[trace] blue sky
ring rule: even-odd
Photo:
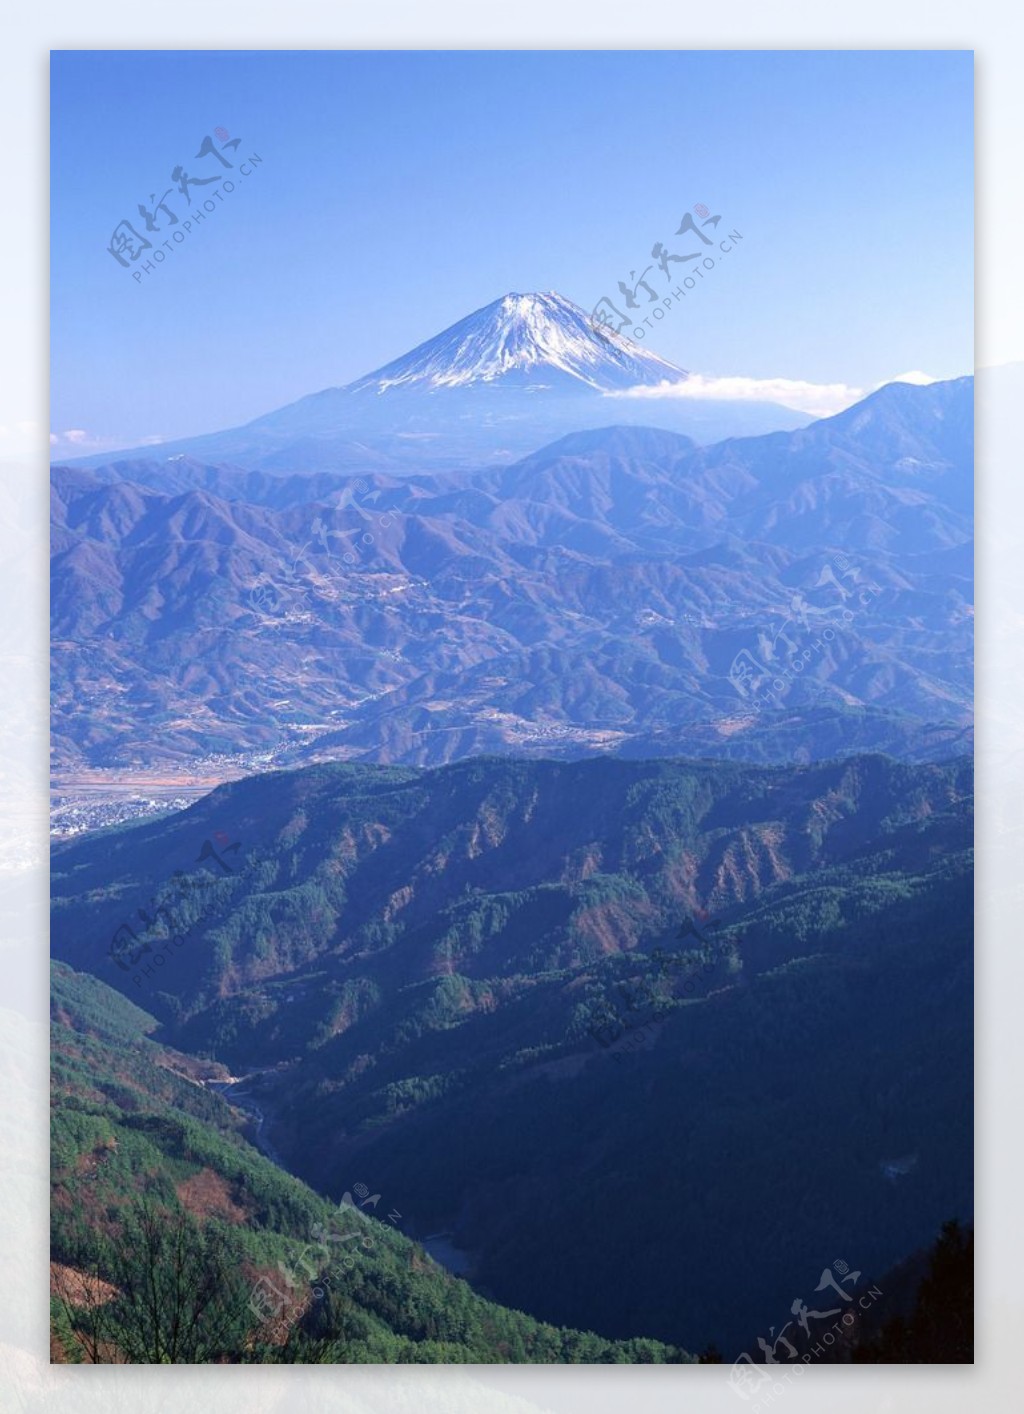
[[[705,378],[787,380],[865,390],[912,368],[942,378],[972,371],[973,59],[968,52],[327,52],[66,52],[52,57],[52,427],[65,454],[225,428],[375,368],[507,291],[556,290],[588,308],[649,260],[655,240],[670,246],[684,211],[703,202],[744,239],[680,311],[648,334],[649,348]],[[106,250],[116,224],[165,192],[179,163],[194,177],[221,169],[213,156],[195,160],[203,138],[220,126],[241,143],[226,159],[262,158],[204,220],[138,283]],[[175,188],[167,201],[183,221],[186,201]]]

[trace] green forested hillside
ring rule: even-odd
[[[649,1340],[618,1342],[542,1323],[484,1300],[392,1227],[349,1204],[339,1209],[266,1160],[239,1135],[240,1117],[215,1095],[168,1068],[181,1060],[145,1037],[155,1022],[92,979],[57,964],[54,971],[52,1174],[54,1355],[58,1360],[174,1363],[216,1360],[270,1362],[634,1362],[687,1361],[686,1353]]]
[[[260,1134],[311,1186],[337,1200],[361,1180],[404,1214],[404,1229],[421,1237],[441,1231],[461,1249],[475,1285],[504,1304],[611,1338],[653,1337],[694,1351],[712,1342],[728,1353],[801,1289],[808,1267],[839,1256],[879,1273],[928,1241],[946,1219],[971,1217],[971,781],[968,761],[916,767],[874,756],[781,771],[708,762],[469,762],[434,772],[332,765],[235,783],[176,816],[61,847],[54,855],[55,952],[110,979],[159,1018],[168,1043],[247,1078],[239,1093],[266,1118]]]
[[[554,970],[585,969],[612,955],[661,945],[676,932],[681,916],[731,915],[803,876],[845,864],[868,878],[878,869],[912,870],[969,840],[970,763],[919,766],[868,756],[804,768],[768,769],[713,762],[603,760],[571,763],[482,759],[435,771],[330,765],[227,784],[176,816],[57,846],[52,860],[53,955],[105,979],[152,1012],[192,1049],[208,1048],[235,1066],[285,1061],[381,1010],[406,986],[452,975],[505,988]]]

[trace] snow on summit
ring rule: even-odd
[[[498,383],[541,388],[576,384],[600,391],[685,379],[686,372],[606,329],[596,332],[584,310],[556,292],[527,294],[510,293],[466,317],[398,359],[349,385],[349,390],[384,393],[393,388],[418,386],[425,390]]]
[[[392,362],[343,386],[327,387],[267,413],[245,425],[160,444],[160,459],[196,458],[207,464],[228,463],[249,470],[295,473],[389,470],[398,474],[511,462],[568,434],[610,424],[643,424],[678,431],[704,442],[801,426],[811,419],[783,407],[709,399],[611,395],[662,391],[692,377],[650,350],[592,321],[585,310],[557,293],[509,293],[455,323]],[[74,464],[101,466],[126,458],[152,460],[153,448],[144,447],[79,459]]]

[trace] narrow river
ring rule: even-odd
[[[264,1156],[285,1172],[292,1172],[267,1137],[268,1119],[258,1102],[241,1088],[262,1072],[252,1071],[245,1075],[227,1080],[208,1080],[201,1082],[206,1088],[219,1094],[229,1104],[250,1116],[254,1125],[252,1141]],[[435,1261],[454,1275],[471,1281],[475,1263],[473,1254],[454,1245],[451,1231],[443,1231],[415,1239]]]
[[[290,1172],[289,1168],[269,1140],[266,1133],[268,1122],[266,1115],[255,1099],[239,1089],[255,1076],[263,1072],[255,1071],[241,1077],[233,1077],[227,1081],[215,1081],[211,1080],[203,1082],[207,1088],[221,1095],[227,1103],[249,1115],[254,1122],[255,1130],[252,1141],[264,1156],[286,1172]]]

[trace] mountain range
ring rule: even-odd
[[[57,771],[171,763],[181,769],[205,754],[258,752],[275,763],[330,758],[433,764],[480,752],[706,754],[773,760],[876,748],[907,755],[933,755],[971,725],[973,379],[924,386],[888,385],[853,408],[805,428],[704,446],[671,431],[625,426],[576,432],[506,467],[396,477],[386,473],[279,475],[183,459],[53,469],[53,731]]]

